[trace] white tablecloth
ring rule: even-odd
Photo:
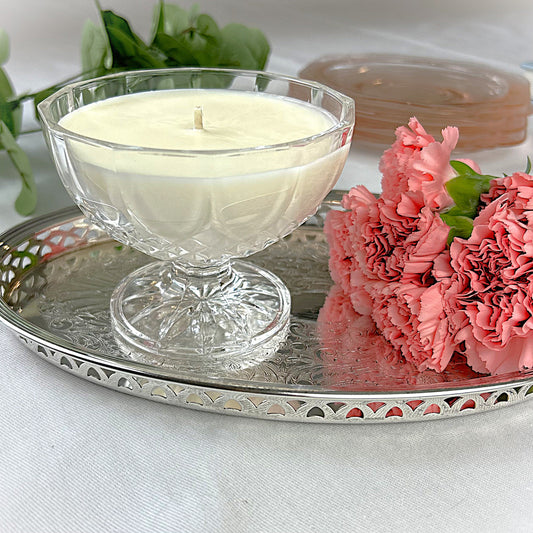
[[[528,532],[533,530],[532,480],[533,402],[528,402],[489,413],[453,419],[405,424],[343,426],[285,423],[223,416],[168,406],[120,394],[72,376],[46,363],[24,348],[4,326],[0,326],[0,532],[4,533],[33,531],[42,533],[190,531],[253,532],[401,531],[410,532]],[[518,63],[533,58],[533,8],[529,0],[488,1],[366,0],[279,0],[263,1],[207,0],[200,6],[222,24],[234,21],[259,27],[269,36],[273,52],[268,70],[294,74],[316,57],[329,53],[396,52],[483,61],[518,71]],[[18,91],[37,90],[79,71],[79,36],[84,19],[97,17],[92,1],[1,0],[0,24],[11,35],[12,53],[7,68]],[[69,204],[38,133],[20,139],[34,167],[39,190],[38,215]],[[5,154],[0,154],[0,231],[22,220],[14,211],[13,204],[20,183]],[[378,191],[377,153],[353,152],[337,187],[344,188],[361,182]],[[524,168],[525,154],[533,154],[531,139],[521,146],[474,155],[488,174]],[[149,35],[152,2],[116,0],[104,4],[127,16],[142,35]],[[27,111],[25,125],[31,127],[31,110]]]

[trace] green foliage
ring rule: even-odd
[[[473,229],[473,220],[477,215],[480,199],[480,195],[488,192],[490,187],[490,183],[494,176],[486,175],[481,175],[477,173],[465,163],[458,161],[450,161],[450,164],[458,175],[447,182],[446,187],[449,194],[454,201],[455,205],[445,212],[440,214],[445,223],[451,228],[448,238],[448,245],[452,242],[455,237],[469,238]]]
[[[451,215],[447,213],[441,213],[440,216],[446,224],[450,227],[450,230],[447,242],[449,246],[455,237],[459,237],[467,239],[469,238],[472,232],[473,228],[473,219],[465,216],[457,215]]]
[[[0,149],[6,150],[8,155],[21,177],[22,183],[22,189],[15,203],[16,211],[23,215],[29,214],[34,210],[36,203],[36,194],[32,170],[27,156],[14,139],[20,134],[22,119],[22,108],[19,101],[15,101],[15,95],[10,81],[4,70],[0,67]],[[0,65],[6,63],[9,57],[9,40],[6,32],[0,29]]]
[[[146,44],[132,29],[126,19],[109,10],[100,10],[103,28],[90,23],[85,24],[82,37],[82,64],[84,71],[97,71],[101,74],[105,72],[138,69],[152,69],[176,67],[212,67],[260,70],[264,69],[270,52],[268,41],[261,31],[238,24],[230,24],[221,29],[210,15],[198,13],[197,6],[188,11],[176,5],[160,2],[154,12],[152,37],[150,44]]]
[[[146,45],[131,29],[127,20],[115,14],[110,10],[101,11],[101,15],[105,31],[107,35],[112,55],[112,67],[115,69],[122,69],[129,70],[138,69],[165,68],[167,65],[162,59],[159,53]]]
[[[159,2],[158,6],[155,7],[153,17],[152,45],[155,37],[158,33],[162,33],[173,36],[182,34],[190,25],[190,19],[197,16],[197,6],[194,6],[191,11],[188,11],[175,4],[168,4],[163,2]]]
[[[458,214],[472,218],[476,216],[481,194],[488,192],[490,187],[490,183],[494,176],[478,174],[466,164],[458,161],[451,161],[450,164],[454,170],[458,173],[458,176],[452,179],[445,184],[448,192],[456,204],[449,213],[452,214]]]
[[[226,67],[261,70],[265,67],[270,51],[270,47],[263,33],[256,29],[246,27],[240,24],[230,24],[222,29],[222,51],[221,66]]]
[[[9,57],[9,53],[10,49],[9,44],[9,39],[6,31],[0,28],[0,66],[6,63]]]
[[[15,97],[11,83],[5,71],[0,66],[0,119],[7,126],[14,137],[19,136],[22,120],[22,108],[18,103],[13,101]],[[0,28],[0,65],[5,64],[9,57],[9,41],[7,33]],[[0,149],[3,147],[0,141]]]
[[[22,188],[15,202],[15,207],[18,213],[22,215],[29,215],[35,209],[37,197],[35,184],[31,167],[27,156],[17,143],[10,130],[4,122],[0,120],[0,141],[21,177],[22,181]]]
[[[111,49],[107,35],[103,27],[94,23],[90,20],[86,20],[82,31],[81,46],[81,52],[82,72],[97,71],[104,71],[112,68],[112,54]]]

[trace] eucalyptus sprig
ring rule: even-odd
[[[88,19],[83,28],[81,39],[81,72],[42,90],[32,93],[15,94],[12,85],[2,67],[9,57],[9,40],[6,32],[0,29],[0,150],[5,150],[21,176],[23,187],[14,205],[21,215],[28,215],[34,210],[37,196],[30,165],[27,157],[16,141],[21,129],[22,115],[22,104],[27,101],[33,101],[34,106],[65,85],[74,81],[127,70],[168,68],[175,67],[212,67],[263,70],[270,54],[270,45],[261,30],[234,23],[220,28],[210,15],[200,13],[196,5],[188,11],[174,4],[160,2],[154,9],[152,20],[152,34],[149,42],[144,42],[133,30],[127,19],[109,10],[103,10],[96,0],[100,21],[97,25]]]

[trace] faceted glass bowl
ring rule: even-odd
[[[111,314],[118,337],[131,357],[139,357],[159,364],[204,365],[209,363],[247,365],[269,354],[279,346],[289,318],[291,297],[282,282],[268,271],[234,259],[248,256],[287,235],[313,213],[339,177],[348,153],[355,117],[353,100],[321,84],[263,72],[218,69],[187,68],[122,73],[73,84],[62,89],[40,104],[39,109],[49,147],[64,186],[82,211],[113,238],[160,260],[129,275],[120,283],[111,299]],[[311,137],[273,145],[241,149],[207,150],[159,149],[113,143],[75,133],[62,127],[60,120],[79,107],[121,95],[151,91],[200,88],[265,93],[300,100],[328,113],[334,121],[329,129]],[[217,175],[212,177],[209,171],[216,163]],[[246,166],[245,176],[239,169]]]

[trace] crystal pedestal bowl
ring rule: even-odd
[[[187,68],[123,73],[71,84],[38,105],[47,141],[64,186],[83,212],[114,239],[152,256],[156,261],[128,275],[116,288],[110,300],[111,317],[117,338],[129,356],[156,364],[190,367],[217,365],[251,365],[273,353],[283,340],[290,314],[290,295],[282,281],[268,271],[241,260],[282,238],[313,214],[340,175],[348,153],[354,122],[354,101],[321,84],[263,72],[216,69]]]

